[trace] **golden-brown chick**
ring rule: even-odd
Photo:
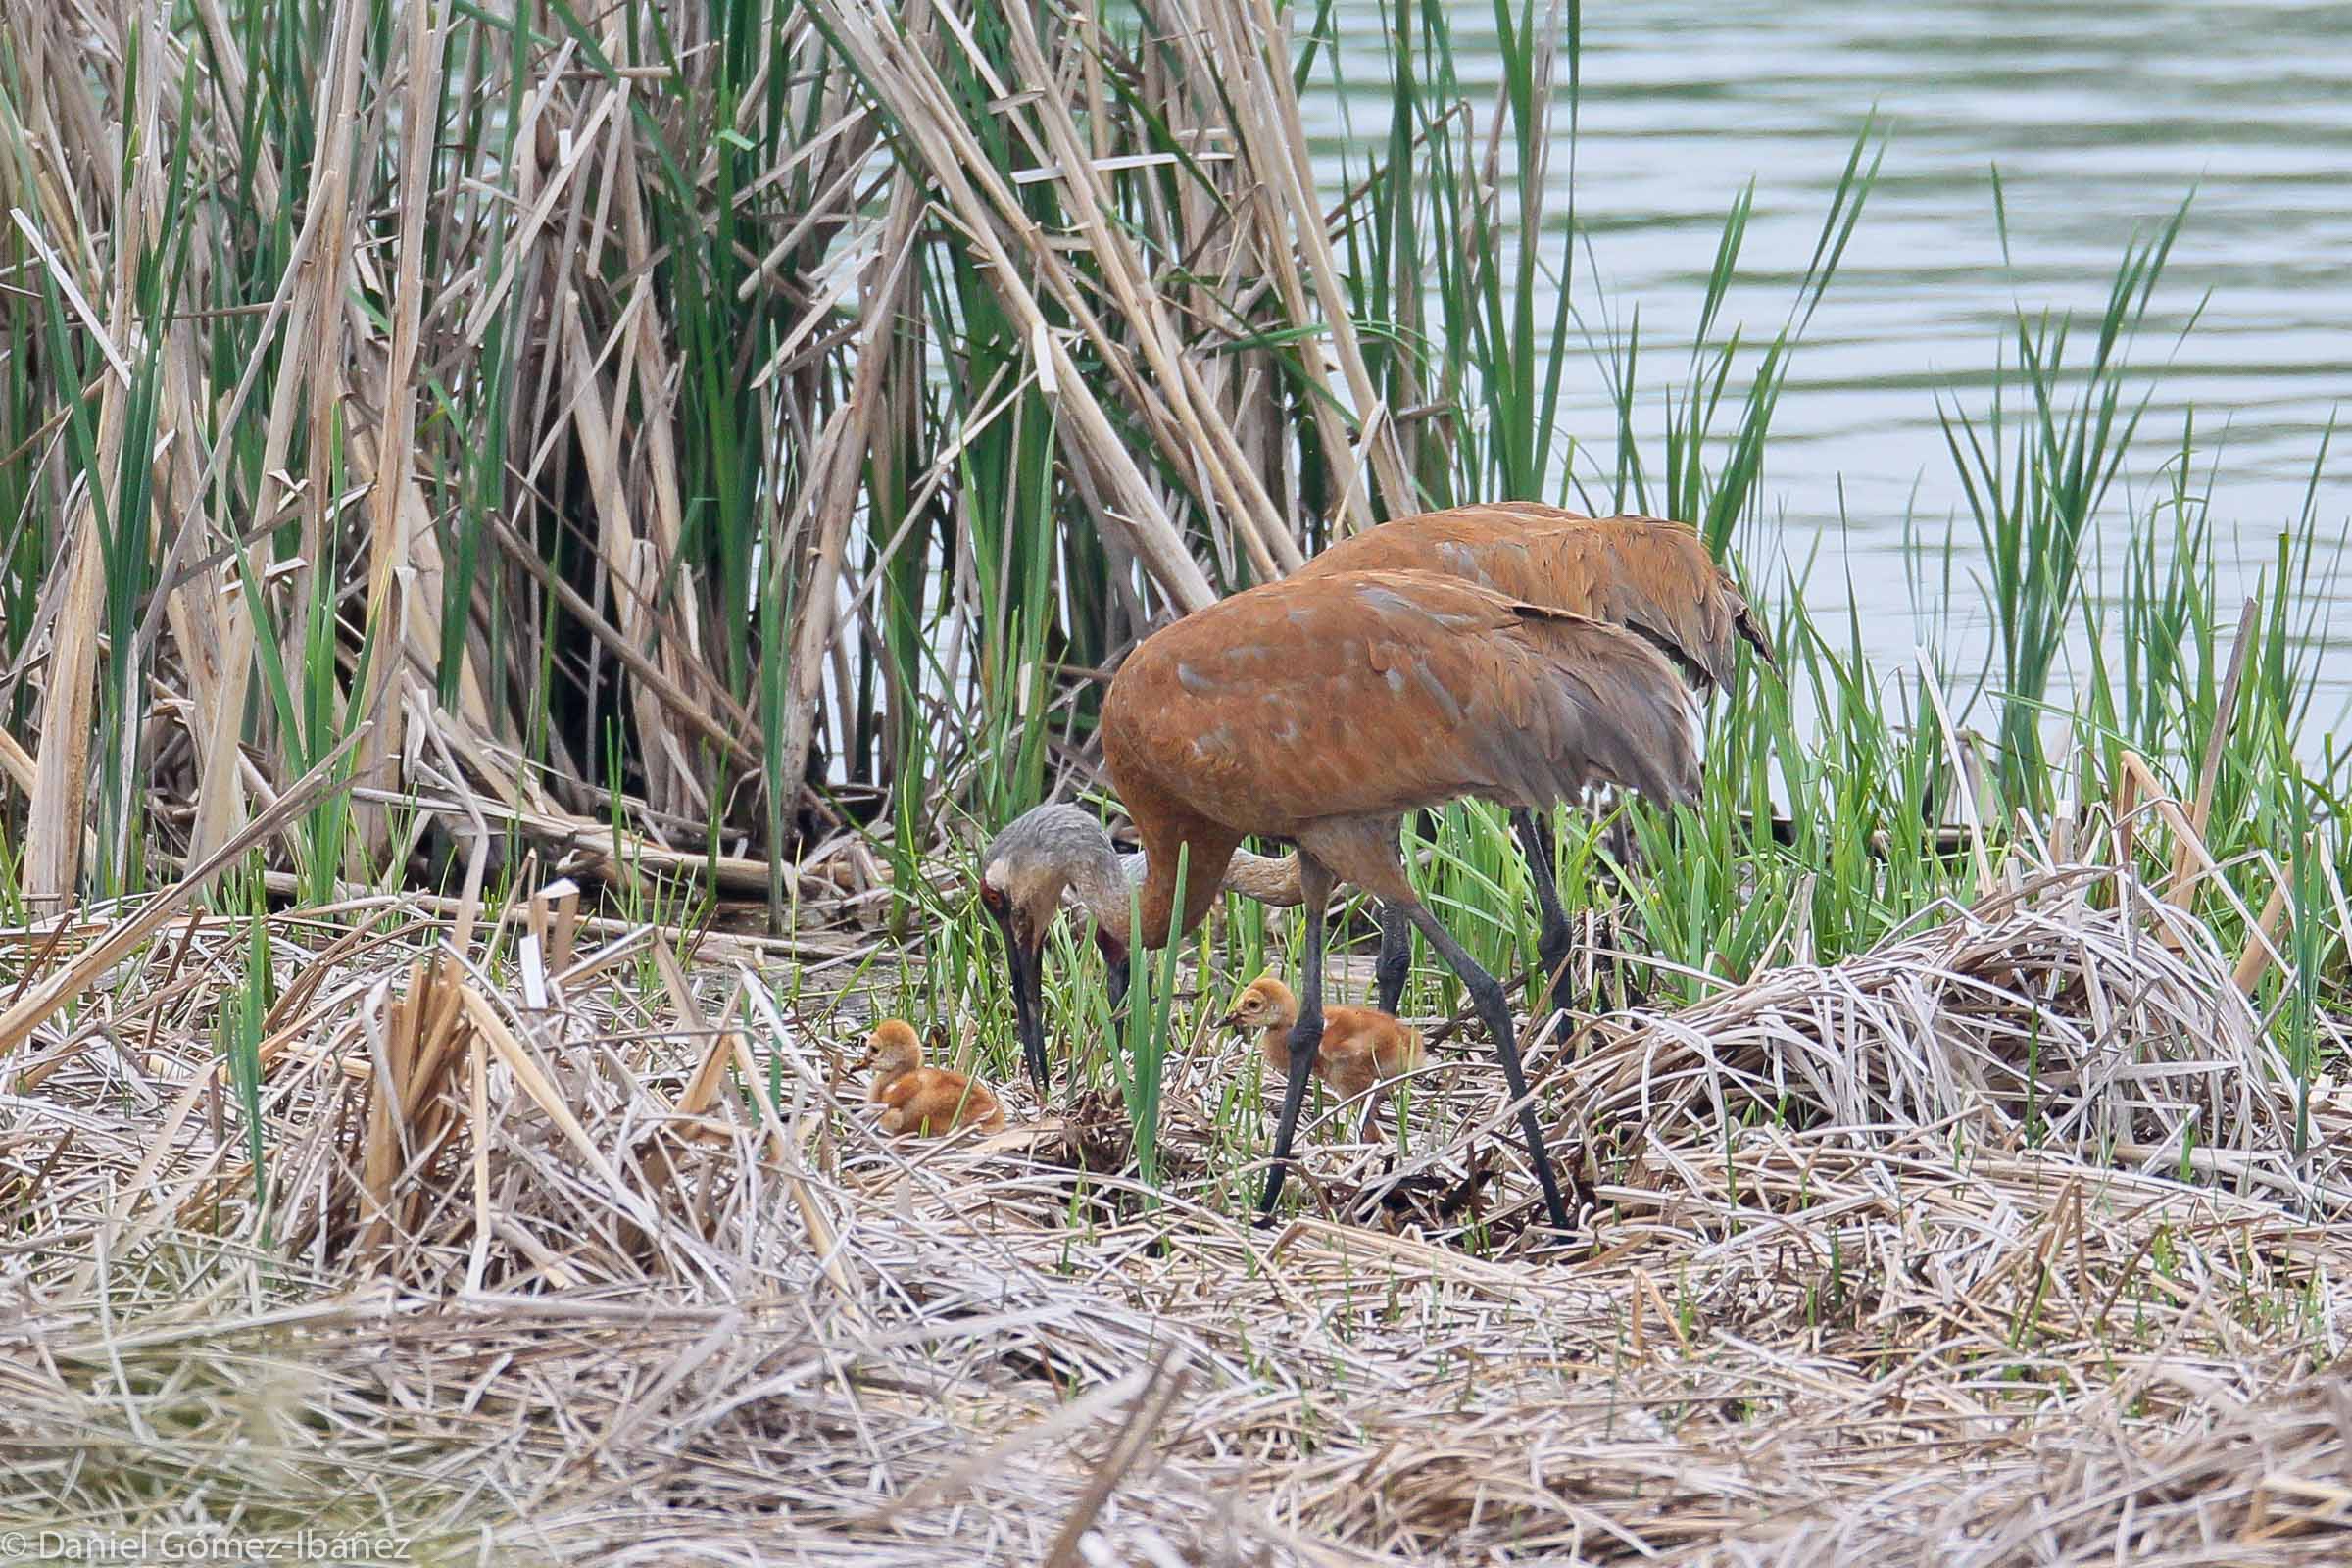
[[[999,1100],[987,1086],[964,1074],[922,1065],[922,1046],[911,1026],[902,1019],[883,1019],[868,1036],[866,1053],[855,1067],[875,1069],[867,1102],[884,1107],[876,1120],[884,1132],[896,1136],[932,1136],[970,1126],[994,1133],[1006,1124]]]
[[[1370,1135],[1389,1081],[1418,1068],[1426,1058],[1421,1034],[1391,1015],[1376,1009],[1342,1005],[1325,1008],[1323,1034],[1316,1053],[1313,1073],[1337,1093],[1348,1100],[1374,1090],[1366,1104],[1363,1124],[1365,1137]],[[1220,1026],[1259,1030],[1260,1053],[1269,1068],[1287,1079],[1291,1064],[1289,1034],[1298,1019],[1298,1002],[1288,986],[1270,973],[1250,983]]]

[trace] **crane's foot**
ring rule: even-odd
[[[1583,1262],[1591,1256],[1592,1249],[1589,1242],[1574,1239],[1544,1224],[1538,1224],[1531,1230],[1529,1243],[1515,1255],[1513,1260],[1528,1264],[1560,1265]]]

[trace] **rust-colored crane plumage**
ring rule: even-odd
[[[1771,666],[1772,647],[1743,596],[1692,527],[1640,514],[1593,518],[1542,504],[1515,502],[1467,506],[1392,521],[1335,543],[1293,575],[1301,578],[1367,569],[1424,569],[1471,581],[1528,603],[1587,615],[1635,631],[1666,653],[1700,696],[1731,682],[1741,641]],[[1567,1006],[1565,972],[1573,938],[1554,884],[1550,838],[1531,811],[1513,810],[1513,827],[1527,858],[1540,916],[1539,955],[1544,975],[1553,977],[1552,1006]],[[1377,981],[1379,1009],[1396,1011],[1409,968],[1409,925],[1396,911],[1383,907]]]
[[[1301,578],[1357,570],[1426,570],[1463,578],[1524,602],[1586,615],[1636,631],[1665,651],[1701,694],[1731,682],[1740,642],[1745,642],[1770,665],[1772,649],[1744,597],[1693,528],[1684,523],[1633,514],[1594,518],[1537,503],[1502,503],[1460,507],[1385,523],[1332,544],[1292,575]]]
[[[1302,1007],[1262,1209],[1272,1209],[1321,1032],[1324,915],[1336,880],[1348,880],[1400,910],[1467,986],[1496,1047],[1553,1224],[1568,1220],[1528,1093],[1501,986],[1466,954],[1415,896],[1397,855],[1403,813],[1468,796],[1542,810],[1597,783],[1630,787],[1666,802],[1692,798],[1698,776],[1685,686],[1664,655],[1639,635],[1589,617],[1521,602],[1462,578],[1418,571],[1362,571],[1308,575],[1266,585],[1203,609],[1146,639],[1124,662],[1104,700],[1100,730],[1107,767],[1144,842],[1145,866],[1134,941],[1156,948],[1202,919],[1243,838],[1259,834],[1296,844],[1306,918]],[[1038,944],[1064,888],[1075,888],[1091,909],[1125,879],[1100,869],[1109,851],[1015,823],[989,848],[981,899],[1012,944],[1025,1031],[1037,1010]],[[1033,1075],[1044,1076],[1042,1029],[1024,1042]]]
[[[1140,943],[1156,948],[1168,939],[1178,847],[1189,846],[1200,874],[1188,891],[1183,929],[1197,924],[1216,896],[1224,863],[1246,834],[1285,839],[1376,897],[1410,900],[1392,829],[1407,810],[1470,796],[1538,808],[1570,798],[1592,782],[1623,785],[1668,801],[1692,794],[1696,776],[1683,685],[1670,664],[1643,641],[1591,618],[1529,605],[1457,579],[1419,572],[1361,572],[1288,579],[1230,598],[1167,626],[1141,644],[1119,670],[1104,701],[1099,731],[1106,764],[1142,839],[1146,864]]]

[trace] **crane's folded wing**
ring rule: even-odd
[[[1103,709],[1103,741],[1115,776],[1145,775],[1166,796],[1238,831],[1282,835],[1329,818],[1390,815],[1466,795],[1543,807],[1597,782],[1626,785],[1664,800],[1689,798],[1698,776],[1687,690],[1663,656],[1639,637],[1590,618],[1518,603],[1466,581],[1425,572],[1358,572],[1287,579],[1221,602],[1154,634],[1124,664]]]

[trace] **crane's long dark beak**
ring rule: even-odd
[[[1017,1019],[1026,1068],[1041,1098],[1050,1090],[1042,1002],[1042,940],[1030,945],[1017,940],[1008,924],[1001,927],[1005,943]]]

